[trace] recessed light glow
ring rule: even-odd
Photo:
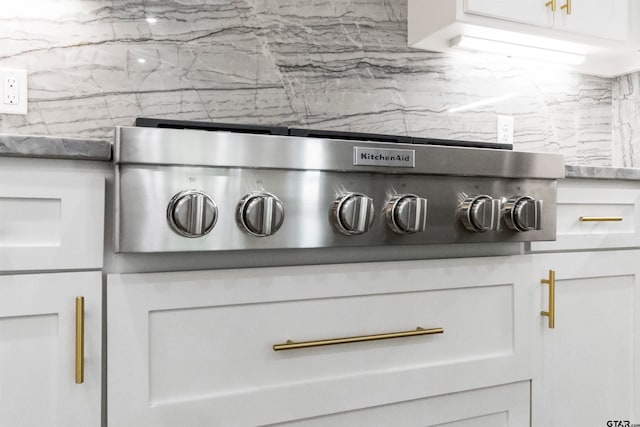
[[[157,19],[153,17],[147,17],[146,20],[149,24],[153,24],[157,23]]]
[[[450,40],[450,47],[455,47],[470,50],[495,53],[509,56],[526,58],[558,63],[574,65],[580,64],[585,61],[585,56],[580,54],[541,48],[519,44],[516,44],[494,40],[467,36],[460,36]]]
[[[142,58],[138,58],[137,61],[138,63],[142,64],[146,63],[146,59]]]

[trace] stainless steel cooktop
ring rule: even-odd
[[[256,126],[252,133],[232,128],[209,130],[191,127],[155,127],[116,127],[114,154],[116,173],[116,252],[169,252],[355,246],[418,245],[454,243],[513,242],[556,239],[556,180],[564,176],[564,161],[560,155],[437,145],[439,140],[431,140],[427,145],[392,141],[363,134],[341,134],[294,136],[285,128],[265,131]]]

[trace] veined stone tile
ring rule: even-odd
[[[638,130],[640,129],[640,73],[634,73],[613,79],[613,117],[612,121],[613,137],[613,166],[618,167],[640,167],[640,134]]]
[[[482,54],[452,55],[409,49],[406,43],[406,0],[354,0],[346,2],[275,0],[189,0],[154,2],[139,0],[69,0],[37,11],[24,6],[0,13],[0,67],[29,69],[29,114],[25,116],[0,115],[0,133],[49,134],[64,137],[111,138],[114,125],[129,125],[139,116],[243,123],[270,124],[492,142],[496,139],[496,114],[513,115],[515,150],[551,151],[564,154],[568,163],[603,165],[640,165],[640,150],[633,150],[638,113],[635,106],[640,96],[637,75],[614,80],[582,75],[537,64]]]

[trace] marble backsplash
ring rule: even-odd
[[[616,79],[593,77],[528,62],[479,54],[447,55],[409,49],[406,45],[406,0],[295,1],[291,0],[190,0],[168,1],[128,0],[4,0],[0,13],[0,67],[29,69],[29,115],[0,115],[0,133],[50,135],[62,137],[111,138],[113,125],[131,125],[138,116],[256,124],[268,124],[494,142],[496,138],[496,114],[514,115],[514,149],[563,153],[568,164],[595,166],[639,166],[640,154],[633,151],[636,99],[640,99],[637,75]]]
[[[613,165],[620,166],[638,168],[640,167],[640,73],[634,73],[613,79],[613,140],[614,144],[613,153]]]

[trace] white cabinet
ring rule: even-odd
[[[547,277],[547,269],[553,269],[556,273],[555,306],[555,328],[549,329],[547,317],[540,316],[538,323],[536,372],[532,384],[532,427],[557,427],[571,425],[608,425],[607,420],[640,420],[640,342],[637,338],[640,332],[640,250],[617,251],[573,253],[546,255],[533,255],[535,269],[541,278]],[[531,283],[539,289],[540,310],[548,310],[548,285]]]
[[[552,11],[551,4],[546,5],[548,0],[465,0],[464,7],[464,13],[474,14],[502,19],[509,21],[524,23],[543,28],[549,28],[570,33],[618,41],[625,41],[629,35],[629,9],[628,0],[612,0],[605,2],[598,0],[555,0],[556,10]],[[571,6],[570,13],[567,13],[567,4]]]
[[[80,427],[99,426],[101,418],[101,345],[102,299],[101,288],[102,279],[100,272],[29,274],[0,276],[0,426],[25,427],[37,426]],[[76,358],[76,351],[82,343],[76,340],[76,329],[84,319],[84,358]],[[77,320],[76,297],[84,297],[84,317]],[[76,383],[76,364],[84,368],[84,378],[81,384]]]
[[[251,425],[277,423],[328,415],[530,379],[532,374],[532,290],[525,282],[530,266],[526,256],[492,258],[353,264],[189,272],[109,275],[107,284],[108,384],[108,420],[114,425],[158,426]],[[274,344],[364,336],[414,330],[418,328],[442,328],[444,333],[279,351],[274,351]]]
[[[557,207],[557,240],[549,242],[531,242],[530,247],[532,252],[640,247],[640,186],[634,181],[581,179],[565,179],[558,182]]]
[[[0,170],[0,271],[50,270],[88,268],[101,268],[103,261],[104,209],[104,176],[96,173],[62,172],[51,169],[44,171],[40,169],[30,168],[23,170]]]
[[[503,427],[526,427],[530,425],[529,407],[530,383],[526,381],[516,383],[408,401],[362,409],[272,425],[276,426],[299,427],[352,427],[356,426],[371,427]]]
[[[629,0],[609,0],[604,2],[600,0],[558,0],[557,9],[554,15],[554,28],[570,33],[617,41],[624,41],[629,38],[630,20],[630,9]],[[571,14],[567,14],[565,9],[560,9],[561,5],[566,5],[568,1],[571,6]]]
[[[102,420],[102,275],[103,253],[105,176],[102,172],[70,162],[0,158],[0,426],[23,427],[40,426],[74,427],[99,427]],[[58,274],[54,270],[67,270]]]
[[[542,27],[549,27],[553,26],[554,20],[554,15],[550,8],[544,6],[544,2],[540,0],[467,0],[464,3],[464,12],[474,14],[530,24]]]
[[[463,52],[470,49],[517,57],[555,61],[568,64],[576,71],[608,77],[627,74],[640,69],[640,54],[637,50],[639,41],[637,32],[632,24],[640,19],[640,7],[630,0],[599,1],[595,0],[408,0],[408,45],[411,47],[440,52]],[[556,10],[552,12],[551,3],[555,4]],[[468,39],[461,43],[460,37]]]

